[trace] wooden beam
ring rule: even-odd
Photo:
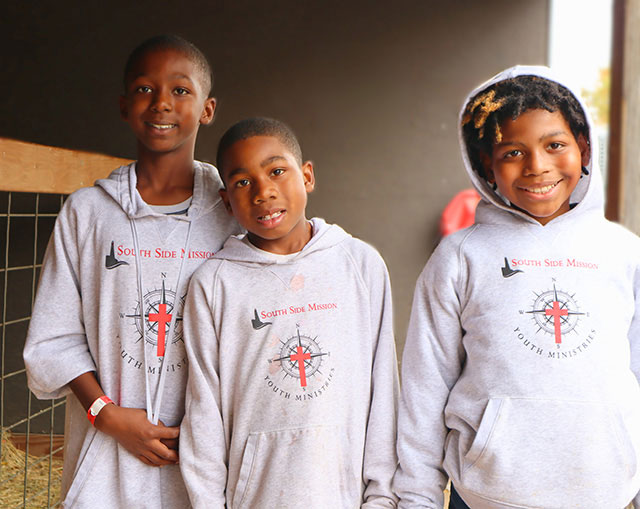
[[[637,234],[640,234],[640,157],[640,89],[638,82],[640,75],[640,9],[640,0],[614,0],[614,35],[611,97],[610,140],[609,158],[613,172],[608,183],[607,218],[618,221]]]
[[[48,455],[55,450],[54,457],[62,459],[63,457],[64,435],[60,434],[54,434],[51,436],[48,434],[38,434],[30,433],[27,440],[27,435],[22,433],[11,433],[8,438],[16,448],[22,451],[26,451],[27,442],[29,446],[29,454],[39,457]]]
[[[622,197],[621,216],[620,221],[636,234],[640,234],[640,143],[640,88],[638,84],[640,77],[640,15],[640,0],[626,0],[623,61],[623,90],[621,123],[622,127],[621,138]]]
[[[624,52],[625,28],[625,16],[626,0],[615,0],[613,7],[613,19],[612,42],[610,99],[608,163],[607,176],[607,190],[605,216],[612,221],[620,222],[623,196],[622,183],[623,173],[621,153],[622,147],[622,112]]]
[[[3,138],[0,138],[0,190],[7,191],[50,193],[68,194],[82,187],[91,186],[98,179],[106,177],[111,171],[121,165],[128,164],[130,160],[94,153],[41,145]]]

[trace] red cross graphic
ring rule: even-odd
[[[553,316],[554,321],[555,343],[559,345],[562,341],[561,334],[561,316],[568,316],[568,309],[560,309],[560,303],[557,301],[553,301],[553,306],[550,310],[549,308],[545,309],[545,314],[548,316]]]
[[[298,366],[299,370],[301,387],[306,387],[307,385],[306,381],[305,360],[311,359],[311,354],[307,352],[308,353],[303,353],[303,349],[301,345],[296,347],[297,353],[295,354],[291,354],[289,359],[293,362],[298,362]]]
[[[157,352],[157,357],[163,357],[165,352],[165,343],[166,325],[170,324],[173,315],[167,313],[165,302],[159,305],[159,313],[149,313],[148,318],[149,322],[158,322]]]

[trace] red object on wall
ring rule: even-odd
[[[480,195],[473,189],[467,189],[456,194],[443,210],[440,221],[440,232],[443,237],[454,232],[472,225],[474,223],[476,206],[480,200]]]

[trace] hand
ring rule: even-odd
[[[166,439],[164,438],[160,440],[160,441],[170,449],[177,451],[178,451],[179,438]],[[164,423],[161,421],[159,421],[160,424],[164,426]]]
[[[179,434],[179,427],[167,427],[161,421],[158,425],[154,425],[148,421],[146,411],[141,409],[128,408],[120,407],[114,404],[107,404],[97,416],[95,422],[95,428],[111,436],[128,451],[146,464],[152,466],[160,466],[178,463],[177,442]]]

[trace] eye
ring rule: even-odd
[[[517,149],[513,149],[504,153],[503,156],[504,159],[510,159],[518,157],[522,155],[521,151]]]
[[[551,149],[554,150],[558,150],[564,147],[564,144],[563,144],[559,142],[552,142],[547,146]]]
[[[250,183],[248,179],[240,179],[234,183],[234,186],[239,188],[248,186]]]
[[[285,169],[283,168],[275,168],[272,172],[273,175],[277,176],[281,175],[285,173]]]
[[[149,86],[143,85],[136,87],[135,92],[140,93],[147,94],[145,93],[150,93],[152,90]]]
[[[190,93],[188,89],[181,87],[177,87],[174,91],[175,94],[178,95],[187,95]]]

